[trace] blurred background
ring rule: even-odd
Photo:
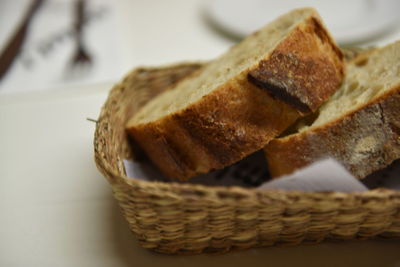
[[[59,90],[81,85],[118,81],[126,72],[139,65],[162,65],[180,61],[204,60],[214,58],[248,34],[289,10],[297,7],[312,6],[317,8],[336,40],[343,46],[361,46],[382,45],[400,38],[397,12],[400,6],[400,2],[395,0],[356,0],[350,1],[282,0],[278,1],[248,0],[149,0],[143,1],[133,0],[1,0],[0,8],[0,95],[26,91],[49,90]]]

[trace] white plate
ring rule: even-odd
[[[242,38],[271,21],[277,17],[292,9],[307,6],[315,7],[319,12],[323,18],[327,26],[337,41],[342,44],[360,43],[381,36],[394,28],[399,20],[398,11],[400,8],[400,1],[394,0],[358,0],[346,1],[342,0],[330,1],[304,0],[282,0],[278,1],[258,0],[211,0],[206,7],[206,11],[210,19],[220,28],[228,33]]]

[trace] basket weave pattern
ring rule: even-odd
[[[319,193],[289,192],[249,189],[238,187],[209,187],[200,185],[141,181],[126,177],[122,159],[135,157],[124,128],[125,123],[135,111],[153,96],[158,94],[170,85],[201,67],[201,64],[182,64],[161,68],[143,68],[135,70],[111,90],[107,101],[103,107],[97,124],[94,141],[96,162],[99,169],[109,181],[123,214],[142,246],[162,253],[191,254],[206,252],[222,252],[234,249],[243,249],[256,246],[285,245],[295,245],[301,243],[316,243],[326,239],[367,239],[377,237],[400,238],[400,192],[386,189],[379,189],[361,193]]]

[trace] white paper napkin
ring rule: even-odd
[[[366,191],[369,189],[353,176],[340,164],[335,160],[331,158],[327,158],[312,164],[294,173],[265,183],[258,188],[261,189],[279,189],[289,191],[297,190],[307,192],[324,192],[328,191],[341,192],[359,192]]]
[[[360,192],[369,190],[366,186],[353,176],[340,164],[335,160],[331,158],[323,159],[300,170],[290,175],[282,177],[278,179],[269,179],[266,164],[264,159],[262,153],[256,153],[236,164],[221,170],[216,171],[190,179],[187,183],[191,183],[209,185],[225,185],[227,186],[234,185],[246,187],[256,187],[261,190],[272,189],[277,189],[289,191],[322,192],[332,191],[339,192]],[[128,160],[124,160],[124,164],[127,176],[136,179],[151,181],[171,181],[163,176],[158,169],[149,163],[139,163]]]

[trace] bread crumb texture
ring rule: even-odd
[[[400,117],[400,42],[396,42],[383,48],[374,51],[365,55],[361,55],[348,65],[348,72],[342,85],[333,95],[314,115],[313,119],[308,121],[301,119],[297,122],[288,135],[271,141],[265,148],[270,167],[277,176],[292,172],[296,169],[315,161],[322,157],[334,157],[345,165],[355,176],[362,178],[369,174],[386,166],[396,159],[400,157],[399,135]]]

